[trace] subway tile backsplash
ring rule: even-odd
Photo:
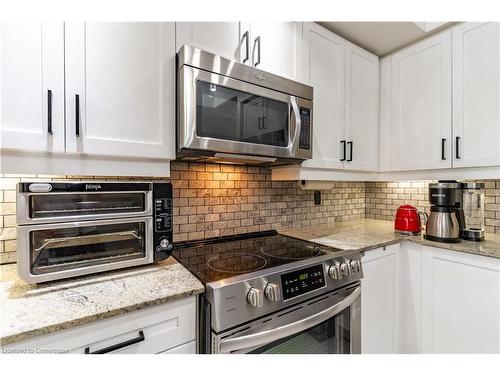
[[[299,189],[295,181],[271,181],[271,171],[267,167],[177,162],[172,162],[170,179],[174,188],[174,242],[264,230],[296,227],[359,219],[365,217],[365,182],[337,182],[332,190],[322,190],[322,205],[314,206],[313,190],[306,191]],[[127,180],[127,178],[103,177],[21,175],[0,175],[0,263],[11,263],[16,261],[16,215],[15,190],[17,182],[24,180]],[[133,177],[128,180],[139,180]]]
[[[422,210],[428,211],[428,181],[378,182],[336,182],[331,190],[322,190],[321,205],[314,205],[314,195],[312,190],[305,191],[298,188],[295,181],[271,181],[271,171],[267,167],[177,162],[172,162],[170,179],[174,188],[174,241],[200,239],[255,231],[316,225],[367,218],[372,218],[392,221],[397,207],[403,204],[412,204]],[[16,183],[23,180],[109,180],[153,180],[144,178],[22,175],[0,175],[0,264],[16,262]],[[486,184],[485,197],[486,232],[500,234],[500,180],[487,180]]]
[[[408,204],[415,206],[420,210],[429,212],[428,189],[428,184],[434,181],[403,181],[399,182],[365,182],[365,188],[366,218],[371,218],[385,220],[393,220],[396,209],[401,205]],[[485,183],[485,232],[488,233],[500,234],[500,180],[476,180],[476,182],[481,182]]]

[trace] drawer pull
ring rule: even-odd
[[[141,342],[145,340],[144,332],[141,329],[139,332],[139,336],[135,338],[118,343],[102,349],[97,350],[93,352],[90,352],[90,347],[86,347],[85,350],[85,354],[104,354],[135,344]]]

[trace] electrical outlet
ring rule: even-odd
[[[321,191],[319,190],[315,190],[314,193],[314,204],[317,205],[321,205]]]

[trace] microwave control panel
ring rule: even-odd
[[[172,189],[172,185],[169,183],[153,183],[153,237],[154,261],[166,259],[171,254],[173,247],[173,212]]]
[[[287,300],[324,287],[326,286],[324,271],[322,263],[315,266],[291,272],[281,276],[281,280],[283,295],[283,300]]]
[[[310,150],[311,148],[311,122],[310,124],[311,116],[311,109],[306,107],[300,107],[299,112],[300,112],[300,116],[301,128],[299,138],[299,149]]]

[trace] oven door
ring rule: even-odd
[[[360,301],[361,285],[355,285],[336,292],[326,294],[262,319],[247,326],[214,337],[213,347],[215,352],[228,354],[239,353],[301,354],[341,354],[360,353]]]
[[[44,223],[71,222],[85,220],[147,216],[152,215],[152,190],[131,190],[129,191],[105,191],[101,192],[87,191],[64,192],[34,193],[18,193],[17,198],[17,221],[18,225]],[[42,185],[50,186],[49,182]]]
[[[198,155],[214,156],[221,159],[226,155],[229,157],[234,154],[259,156],[271,162],[277,158],[307,159],[313,157],[309,141],[303,142],[311,139],[309,117],[302,133],[309,129],[309,134],[301,134],[301,111],[310,114],[313,102],[225,76],[184,65],[179,72],[179,90],[178,101],[179,105],[178,148],[181,156]]]
[[[88,221],[67,223],[45,224],[18,227],[18,270],[21,277],[28,282],[35,283],[77,276],[144,264],[152,263],[153,259],[153,221],[152,217]]]

